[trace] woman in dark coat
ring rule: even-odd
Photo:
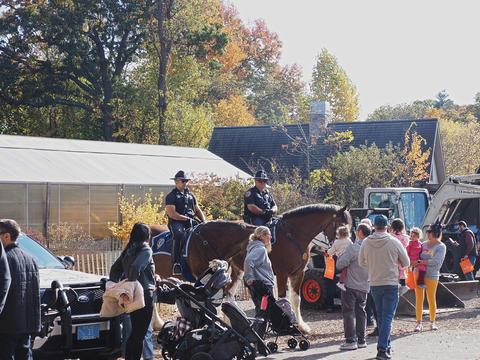
[[[154,301],[153,296],[155,288],[155,269],[152,255],[152,251],[149,245],[149,241],[151,233],[149,226],[142,223],[136,223],[133,227],[130,235],[130,239],[126,247],[120,256],[111,267],[110,274],[110,280],[116,282],[125,279],[129,281],[139,281],[142,286],[144,291],[145,307],[130,313],[132,331],[126,343],[125,360],[139,360],[142,354],[143,342],[152,317]]]

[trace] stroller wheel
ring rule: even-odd
[[[267,346],[269,349],[271,353],[276,353],[278,350],[278,345],[276,343],[272,342],[268,342],[267,345]]]
[[[294,338],[290,338],[287,343],[289,348],[291,349],[295,349],[298,344],[297,340]]]
[[[299,344],[300,349],[303,351],[305,351],[309,349],[310,345],[309,341],[307,340],[301,340]]]
[[[198,352],[192,356],[191,360],[213,360],[212,356],[210,354],[203,352]]]

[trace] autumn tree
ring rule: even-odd
[[[88,0],[80,2],[27,2],[20,4],[16,1],[6,1],[2,3],[3,11],[0,21],[0,100],[2,104],[40,108],[52,106],[65,106],[83,111],[91,118],[100,119],[100,138],[110,141],[115,139],[116,125],[112,107],[117,95],[117,91],[123,72],[139,51],[144,37],[144,32],[141,25],[146,12],[146,3],[134,1],[113,1],[101,2]]]
[[[324,48],[318,56],[316,64],[314,67],[310,87],[312,94],[314,100],[321,100],[328,101],[332,109],[332,119],[335,121],[354,121],[358,119],[359,113],[359,100],[357,91],[355,86],[348,76],[345,71],[338,63],[337,59]]]
[[[244,126],[256,124],[256,120],[249,110],[246,102],[244,97],[240,95],[233,95],[225,99],[220,100],[217,105],[215,111],[215,126]]]
[[[251,28],[243,28],[246,38],[244,44],[246,57],[240,70],[240,74],[244,74],[244,89],[249,104],[254,110],[254,115],[257,120],[269,124],[278,124],[306,120],[299,117],[305,113],[301,111],[302,101],[302,96],[305,92],[305,86],[301,79],[301,69],[296,65],[281,66],[280,61],[282,44],[277,34],[270,31],[263,20],[257,20]]]
[[[154,0],[149,19],[150,39],[156,54],[158,63],[157,85],[158,127],[158,144],[167,144],[166,122],[169,99],[168,84],[167,79],[172,55],[175,51],[181,56],[194,56],[205,59],[209,53],[221,53],[228,42],[228,38],[222,30],[222,25],[213,14],[217,8],[218,3],[207,0]],[[216,66],[218,60],[212,59],[211,65]]]
[[[372,113],[367,116],[367,121],[388,120],[411,119],[419,119],[423,118],[428,117],[428,111],[435,107],[435,100],[417,100],[413,102],[408,104],[404,103],[396,105],[385,105],[381,106],[373,111]]]
[[[429,160],[431,152],[431,148],[426,148],[426,140],[418,134],[414,128],[415,124],[414,122],[411,127],[406,131],[404,139],[404,146],[401,152],[401,159],[398,170],[397,182],[399,186],[417,186],[428,181],[430,177],[429,170],[430,163]]]

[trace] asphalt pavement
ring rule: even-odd
[[[392,344],[392,359],[411,360],[480,360],[480,351],[478,345],[480,341],[480,323],[478,328],[470,331],[462,330],[452,330],[426,331],[419,333],[410,333],[393,339]],[[314,360],[318,359],[339,360],[368,360],[375,359],[376,353],[376,342],[371,339],[369,345],[364,349],[360,349],[352,351],[340,351],[339,346],[342,342],[322,343],[312,344],[310,349],[306,351],[281,349],[280,352],[261,359],[293,359]]]

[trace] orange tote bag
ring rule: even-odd
[[[460,262],[460,266],[464,275],[471,272],[474,271],[474,266],[470,261],[468,258],[462,258]]]
[[[415,289],[416,285],[415,277],[413,271],[409,268],[408,268],[406,276],[406,285],[411,289]]]
[[[331,256],[327,256],[329,257],[325,257],[325,269],[324,276],[325,278],[333,280],[335,276],[335,261],[333,257]]]

